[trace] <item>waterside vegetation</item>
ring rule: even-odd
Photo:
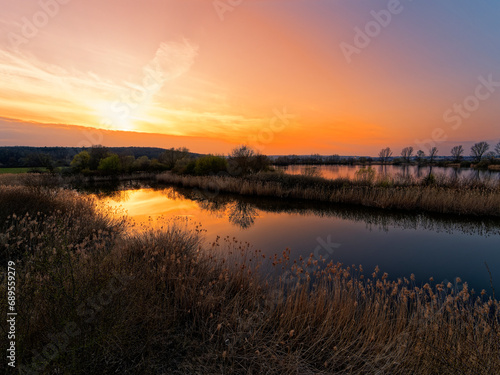
[[[250,373],[281,374],[350,374],[355,373],[426,374],[493,374],[500,366],[500,305],[494,296],[470,290],[465,282],[455,280],[461,286],[437,284],[430,280],[426,285],[415,285],[413,277],[391,280],[379,270],[365,272],[361,266],[344,266],[311,257],[292,263],[286,250],[269,259],[230,239],[221,239],[210,245],[202,243],[202,233],[195,228],[183,227],[176,223],[129,232],[127,219],[96,205],[94,200],[72,191],[51,188],[2,185],[0,189],[0,244],[4,258],[15,259],[17,275],[17,311],[22,318],[17,327],[18,363],[22,374],[62,373],[81,374],[95,373],[192,374]],[[258,267],[268,261],[278,270],[290,270],[277,279],[265,279]],[[0,304],[7,307],[6,285],[0,285]],[[4,332],[7,323],[1,322]]]

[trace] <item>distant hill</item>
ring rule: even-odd
[[[0,167],[6,168],[31,167],[41,167],[48,158],[53,162],[55,166],[69,166],[74,156],[86,148],[60,147],[38,147],[16,146],[10,146],[8,147],[0,147]],[[158,158],[166,149],[162,148],[142,147],[107,147],[110,152],[120,155],[131,155],[137,158],[142,156],[146,156],[150,159]],[[200,156],[200,154],[194,153],[190,153],[193,157]]]

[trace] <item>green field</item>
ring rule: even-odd
[[[33,168],[29,168],[25,167],[27,168],[0,168],[0,174],[15,174],[28,173]],[[43,168],[38,168],[38,170],[42,171],[46,170]]]

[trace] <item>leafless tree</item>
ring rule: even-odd
[[[462,160],[462,155],[464,151],[463,146],[461,145],[457,146],[454,146],[451,150],[451,155],[452,155],[455,162],[460,162],[461,158]]]
[[[495,147],[495,152],[497,157],[500,157],[500,141]]]
[[[434,162],[436,157],[438,153],[438,151],[437,147],[432,147],[429,151],[429,155],[430,159],[429,162],[432,163]]]
[[[487,142],[482,141],[473,145],[471,148],[471,154],[474,158],[475,162],[479,162],[481,161],[483,156],[488,150],[490,146]]]
[[[409,146],[411,147],[406,147],[402,149],[401,155],[405,160],[408,164],[409,163],[414,150],[413,147]]]
[[[416,154],[417,162],[420,164],[425,157],[425,155],[424,151],[420,150],[418,150]]]
[[[379,157],[384,164],[387,163],[388,159],[392,156],[392,152],[390,148],[388,147],[384,149],[382,149],[379,153]]]

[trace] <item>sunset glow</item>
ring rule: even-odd
[[[2,31],[0,42],[0,145],[45,145],[76,146],[90,140],[82,132],[83,126],[102,133],[97,137],[104,145],[176,147],[183,145],[196,152],[226,153],[237,144],[249,144],[267,154],[305,154],[309,153],[375,155],[381,147],[391,146],[395,149],[409,145],[425,149],[431,141],[447,145],[500,138],[498,102],[500,98],[500,7],[495,1],[471,2],[447,0],[437,3],[403,1],[316,1],[284,0],[267,1],[247,0],[236,5],[202,0],[90,1],[49,0],[16,2],[1,0],[0,27]],[[474,100],[476,89],[485,80],[491,84],[481,91],[488,98]],[[44,129],[47,138],[25,137],[34,129]]]

